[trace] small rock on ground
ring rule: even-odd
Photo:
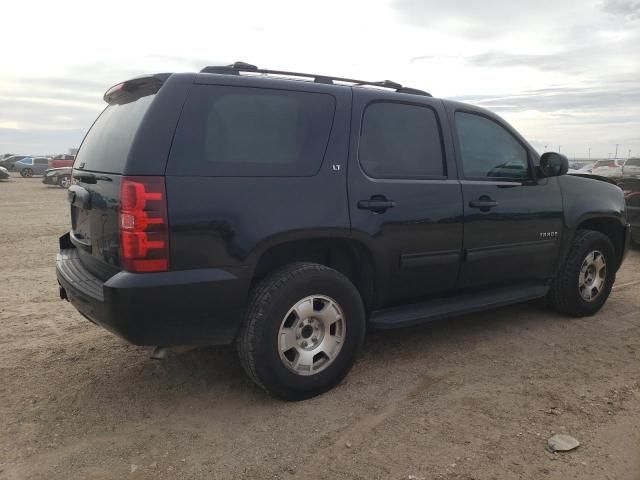
[[[551,452],[565,451],[569,451],[577,448],[580,444],[580,442],[574,438],[568,435],[564,434],[557,434],[548,439],[548,447]]]

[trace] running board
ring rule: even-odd
[[[545,296],[549,290],[549,285],[531,285],[530,286],[508,287],[438,299],[416,304],[389,308],[372,312],[368,322],[370,327],[380,329],[389,329],[409,326],[454,316],[491,309],[511,304],[540,298]]]

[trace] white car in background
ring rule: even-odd
[[[590,174],[594,165],[595,162],[575,162],[580,164],[573,166],[579,168],[569,168],[568,173],[573,174]]]
[[[592,169],[592,174],[601,176],[605,177],[622,176],[622,169],[624,164],[624,160],[614,159],[610,159],[606,160],[600,160],[596,161]]]
[[[636,157],[632,158],[629,158],[623,166],[622,171],[623,176],[635,176],[640,177],[640,157]]]

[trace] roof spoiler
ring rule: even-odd
[[[151,95],[156,93],[171,74],[159,74],[137,77],[115,85],[108,89],[103,96],[104,101],[109,104],[126,104],[145,96]]]

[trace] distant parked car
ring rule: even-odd
[[[27,156],[18,155],[14,155],[9,157],[5,157],[4,159],[0,160],[0,165],[10,171],[12,170],[15,163],[25,158],[27,158]]]
[[[618,181],[618,185],[623,191],[626,204],[627,213],[627,217],[631,227],[631,238],[636,247],[640,248],[640,177],[625,177]]]
[[[636,176],[640,177],[640,157],[635,157],[627,160],[622,169],[623,176]]]
[[[594,162],[586,160],[575,160],[569,162],[569,169],[572,170],[580,170],[586,166],[588,165],[592,165]]]
[[[31,177],[34,175],[39,175],[44,173],[48,169],[49,159],[48,157],[27,157],[15,163],[13,170],[18,172],[24,177]]]
[[[624,164],[623,160],[610,159],[606,160],[600,160],[596,161],[594,165],[591,174],[607,177],[611,177],[622,176],[622,168]]]
[[[0,180],[2,180],[10,178],[10,174],[8,170],[4,167],[0,167]]]
[[[63,168],[58,168],[46,170],[42,181],[44,184],[51,185],[57,185],[63,188],[68,188],[72,183],[72,167],[61,167]]]
[[[568,171],[569,174],[576,173],[580,174],[591,173],[595,162],[574,162],[576,163],[580,163],[583,165],[574,165],[574,166],[579,168],[570,168]]]
[[[75,160],[75,155],[62,154],[61,155],[57,155],[49,160],[49,167],[53,169],[57,168],[66,167],[72,167]]]

